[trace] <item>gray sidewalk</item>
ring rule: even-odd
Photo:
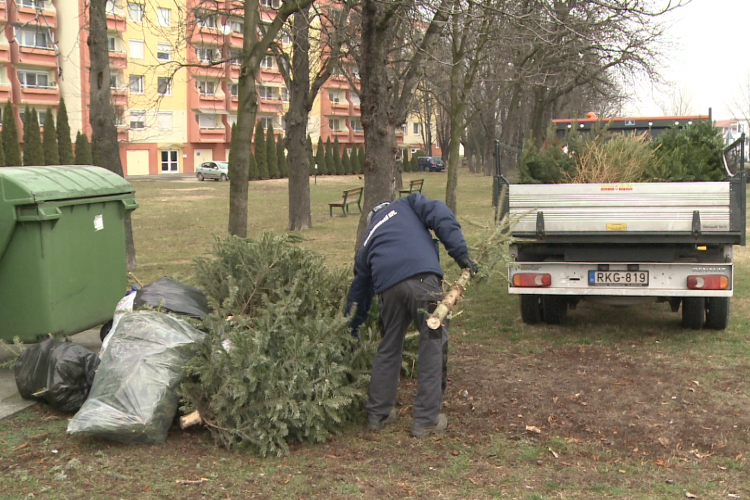
[[[0,420],[11,416],[37,403],[23,399],[18,393],[15,380],[13,367],[8,369],[0,369]],[[84,331],[70,337],[72,341],[81,345],[94,352],[98,352],[101,346],[101,342],[99,338],[99,328]],[[12,355],[2,348],[0,348],[0,364],[12,358]]]

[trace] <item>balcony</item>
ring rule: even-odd
[[[122,69],[127,69],[127,53],[122,50],[109,50],[109,64],[111,68]]]
[[[57,58],[53,47],[45,47],[21,46],[14,42],[10,47],[11,62],[15,64],[20,64],[46,67],[53,68],[57,68]]]
[[[50,1],[38,1],[20,0],[16,5],[16,18],[14,22],[23,25],[34,25],[40,23],[39,19],[43,17],[43,26],[53,28],[57,28],[57,13],[54,4]],[[41,7],[38,12],[37,7]]]
[[[109,31],[125,32],[127,25],[127,20],[125,10],[118,5],[114,5],[107,1],[107,11],[106,13],[107,29]]]
[[[0,81],[0,102],[5,102],[11,99],[11,90],[12,88],[10,83],[6,81]]]
[[[60,93],[57,86],[53,81],[53,84],[48,86],[29,86],[20,85],[20,104],[27,104],[35,106],[56,106],[59,102]]]
[[[122,87],[110,87],[111,95],[111,100],[114,105],[123,108],[127,108],[129,104],[128,96],[129,92],[129,88],[124,86]]]

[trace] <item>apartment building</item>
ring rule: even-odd
[[[4,0],[0,2],[0,104],[9,100],[13,103],[16,111],[16,117],[0,117],[4,121],[15,118],[20,131],[26,106],[42,115],[49,108],[55,115],[59,101],[58,70],[58,52],[55,46],[58,18],[56,7],[51,1],[39,0],[17,0],[11,3]]]
[[[200,162],[228,159],[232,125],[237,121],[240,56],[243,40],[243,2],[236,0],[108,0],[106,5],[112,100],[116,113],[121,158],[126,175],[192,173]],[[80,130],[90,136],[89,62],[86,26],[86,0],[19,0],[10,4],[0,0],[0,55],[0,101],[10,98],[16,106],[20,128],[23,110],[26,104],[40,112],[49,107],[56,109],[61,95],[65,98],[72,134]],[[314,141],[338,138],[342,149],[351,149],[364,143],[359,99],[346,78],[335,74],[324,85],[313,106],[308,127]],[[274,57],[263,58],[257,88],[259,96],[258,123],[265,129],[270,125],[278,136],[283,135],[285,113],[288,107],[288,93]],[[281,0],[261,0],[261,21],[271,23]],[[397,131],[398,144],[405,150],[415,150],[416,136],[405,127]],[[285,50],[291,50],[291,40],[283,33],[279,40]]]

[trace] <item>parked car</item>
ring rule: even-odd
[[[436,157],[424,156],[417,158],[417,162],[419,170],[423,171],[440,172],[444,170],[445,166],[442,158]]]
[[[207,162],[204,162],[197,168],[196,175],[199,181],[203,181],[205,179],[214,179],[220,181],[225,181],[229,179],[228,166],[228,162],[222,161],[211,161]]]

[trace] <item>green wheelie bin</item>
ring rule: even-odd
[[[8,340],[18,337],[25,342],[34,342],[49,333],[56,336],[75,334],[111,319],[116,305],[125,293],[127,281],[125,231],[125,214],[137,208],[133,186],[123,178],[103,168],[91,166],[52,166],[48,167],[0,167],[0,339]]]

